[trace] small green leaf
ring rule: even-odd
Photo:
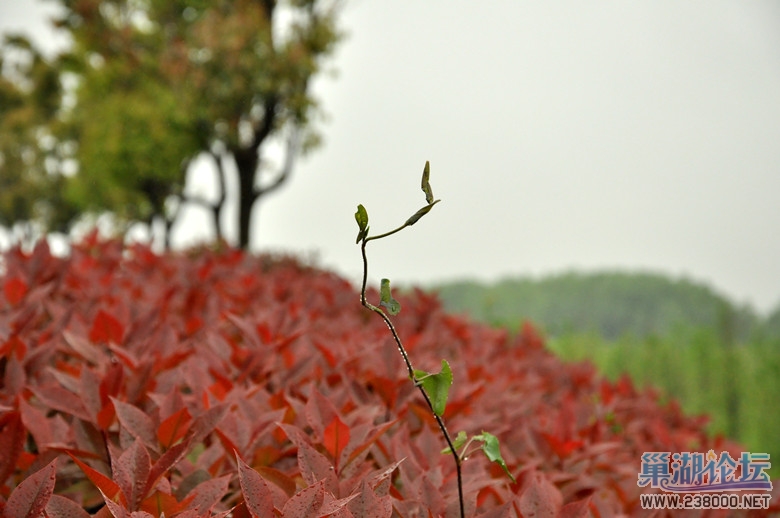
[[[456,450],[460,449],[467,441],[468,439],[467,435],[465,431],[461,430],[456,437],[452,442],[455,449]],[[448,447],[443,449],[441,453],[444,454],[449,454],[453,451]]]
[[[409,226],[413,225],[423,216],[429,212],[434,205],[441,200],[436,200],[431,203],[423,207],[410,217],[408,219],[405,223],[405,226]]]
[[[445,410],[450,386],[452,385],[453,379],[451,368],[446,360],[442,360],[442,369],[440,373],[432,374],[422,371],[414,370],[415,377],[422,386],[432,403],[434,413],[441,417]]]
[[[400,303],[392,297],[389,279],[382,278],[380,286],[380,305],[386,307],[391,315],[397,315],[401,309]]]
[[[426,196],[426,200],[429,205],[433,203],[434,199],[431,187],[429,182],[430,172],[430,168],[429,161],[426,161],[422,177],[422,182],[421,187]]]
[[[367,236],[368,232],[368,216],[367,212],[365,208],[362,204],[358,204],[357,211],[355,214],[355,218],[357,222],[359,227],[359,231],[356,243],[358,243]]]
[[[510,473],[506,464],[500,453],[500,445],[497,437],[487,432],[483,431],[480,435],[474,437],[474,439],[482,442],[483,443],[481,448],[490,461],[498,463],[504,470],[513,482],[516,482],[514,476]]]

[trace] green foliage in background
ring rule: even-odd
[[[737,306],[707,286],[684,279],[673,279],[658,273],[605,272],[583,273],[573,272],[536,279],[528,278],[507,279],[491,284],[485,284],[474,281],[458,281],[435,286],[447,309],[456,312],[466,312],[476,319],[515,329],[524,318],[542,327],[548,335],[554,336],[575,332],[592,332],[611,340],[627,335],[642,337],[666,334],[681,326],[718,328],[726,325],[735,340],[746,340],[760,329],[761,320],[750,308]]]
[[[639,385],[659,389],[665,398],[673,398],[679,402],[686,413],[694,415],[706,414],[710,417],[709,430],[736,439],[752,451],[769,453],[772,459],[780,459],[780,413],[776,409],[780,396],[780,342],[756,342],[733,347],[727,346],[713,330],[703,329],[680,331],[663,338],[651,337],[642,339],[625,337],[616,341],[608,341],[596,335],[578,334],[555,338],[548,342],[549,348],[564,359],[572,361],[591,360],[601,372],[613,380],[626,373]],[[772,476],[780,476],[780,466],[775,460]]]
[[[58,56],[46,59],[23,37],[8,37],[0,55],[0,93],[3,140],[0,144],[0,173],[12,194],[0,198],[1,223],[35,220],[48,229],[53,221],[69,223],[76,214],[111,212],[121,220],[149,222],[162,219],[169,229],[183,202],[202,204],[212,214],[217,238],[222,237],[220,213],[225,202],[228,170],[235,170],[238,189],[238,245],[245,249],[249,244],[252,210],[259,198],[281,186],[290,176],[294,157],[316,146],[320,138],[313,124],[319,106],[309,87],[312,79],[322,71],[325,59],[332,54],[341,36],[336,24],[339,0],[276,1],[220,0],[205,2],[198,0],[56,0],[61,13],[55,25],[67,34],[71,45]],[[208,200],[184,194],[189,163],[200,155],[211,156],[217,178],[217,198]],[[274,164],[268,156],[268,145],[275,143],[283,150],[284,158]],[[43,219],[37,207],[46,201],[51,215]],[[62,196],[69,208],[65,212],[55,200]],[[62,184],[55,190],[47,188],[53,181]],[[236,167],[225,168],[226,160]]]
[[[62,196],[62,177],[48,173],[58,164],[51,158],[55,151],[53,137],[42,128],[56,113],[59,100],[62,94],[58,75],[48,64],[42,55],[23,38],[10,36],[3,39],[0,49],[0,226],[26,234],[31,233],[30,224],[34,221],[54,230],[60,230],[63,220],[74,216]]]
[[[739,307],[707,286],[656,274],[615,272],[602,272],[592,274],[572,273],[540,279],[511,279],[488,285],[465,281],[449,283],[436,288],[447,309],[467,313],[474,318],[515,330],[525,319],[541,326],[548,336],[548,346],[566,361],[590,360],[607,377],[615,379],[626,373],[640,386],[654,387],[666,398],[676,399],[687,413],[710,415],[710,432],[723,434],[739,441],[755,452],[767,452],[775,459],[780,458],[780,413],[774,408],[780,399],[780,306],[763,319],[748,307]],[[771,471],[776,476],[780,474],[780,464]]]

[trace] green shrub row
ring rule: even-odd
[[[780,344],[768,342],[757,342],[729,347],[724,345],[715,333],[707,329],[679,330],[664,337],[630,338],[608,341],[594,334],[571,334],[550,339],[547,346],[565,360],[573,361],[586,359],[592,361],[602,373],[611,379],[615,379],[626,373],[640,386],[653,387],[660,391],[663,397],[676,399],[687,414],[706,414],[710,416],[709,431],[714,434],[723,434],[744,444],[753,452],[768,452],[773,462],[772,477],[780,476],[780,412],[777,407],[780,397]]]

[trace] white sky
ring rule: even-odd
[[[431,160],[433,192],[443,201],[415,226],[386,240],[369,244],[371,277],[418,284],[465,277],[492,280],[505,276],[610,268],[655,270],[706,282],[739,303],[748,302],[764,312],[780,302],[780,4],[772,0],[743,2],[713,0],[633,2],[410,0],[347,0],[342,22],[348,33],[332,64],[339,76],[318,81],[315,86],[330,120],[321,125],[326,144],[299,164],[288,186],[256,208],[256,249],[318,254],[321,263],[357,280],[362,268],[353,215],[358,202],[366,205],[373,231],[393,229],[425,203],[419,180],[425,160]],[[0,0],[0,28],[41,23],[36,0]],[[212,235],[206,215],[193,210],[177,236],[180,242]]]

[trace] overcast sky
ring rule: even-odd
[[[371,277],[418,283],[464,278],[494,280],[507,276],[612,268],[658,271],[705,282],[732,299],[766,311],[780,301],[780,5],[774,1],[537,2],[514,0],[479,2],[461,0],[348,0],[341,20],[348,34],[331,65],[339,74],[316,81],[316,89],[330,119],[321,125],[326,144],[300,163],[290,183],[256,210],[256,249],[318,254],[321,263],[356,280],[362,268],[353,215],[358,202],[367,206],[372,231],[393,229],[425,203],[419,179],[426,159],[431,161],[431,185],[441,203],[415,226],[388,239],[369,243]],[[41,24],[37,0],[0,1],[0,27]],[[194,211],[179,230],[179,241],[211,236],[206,215]]]

